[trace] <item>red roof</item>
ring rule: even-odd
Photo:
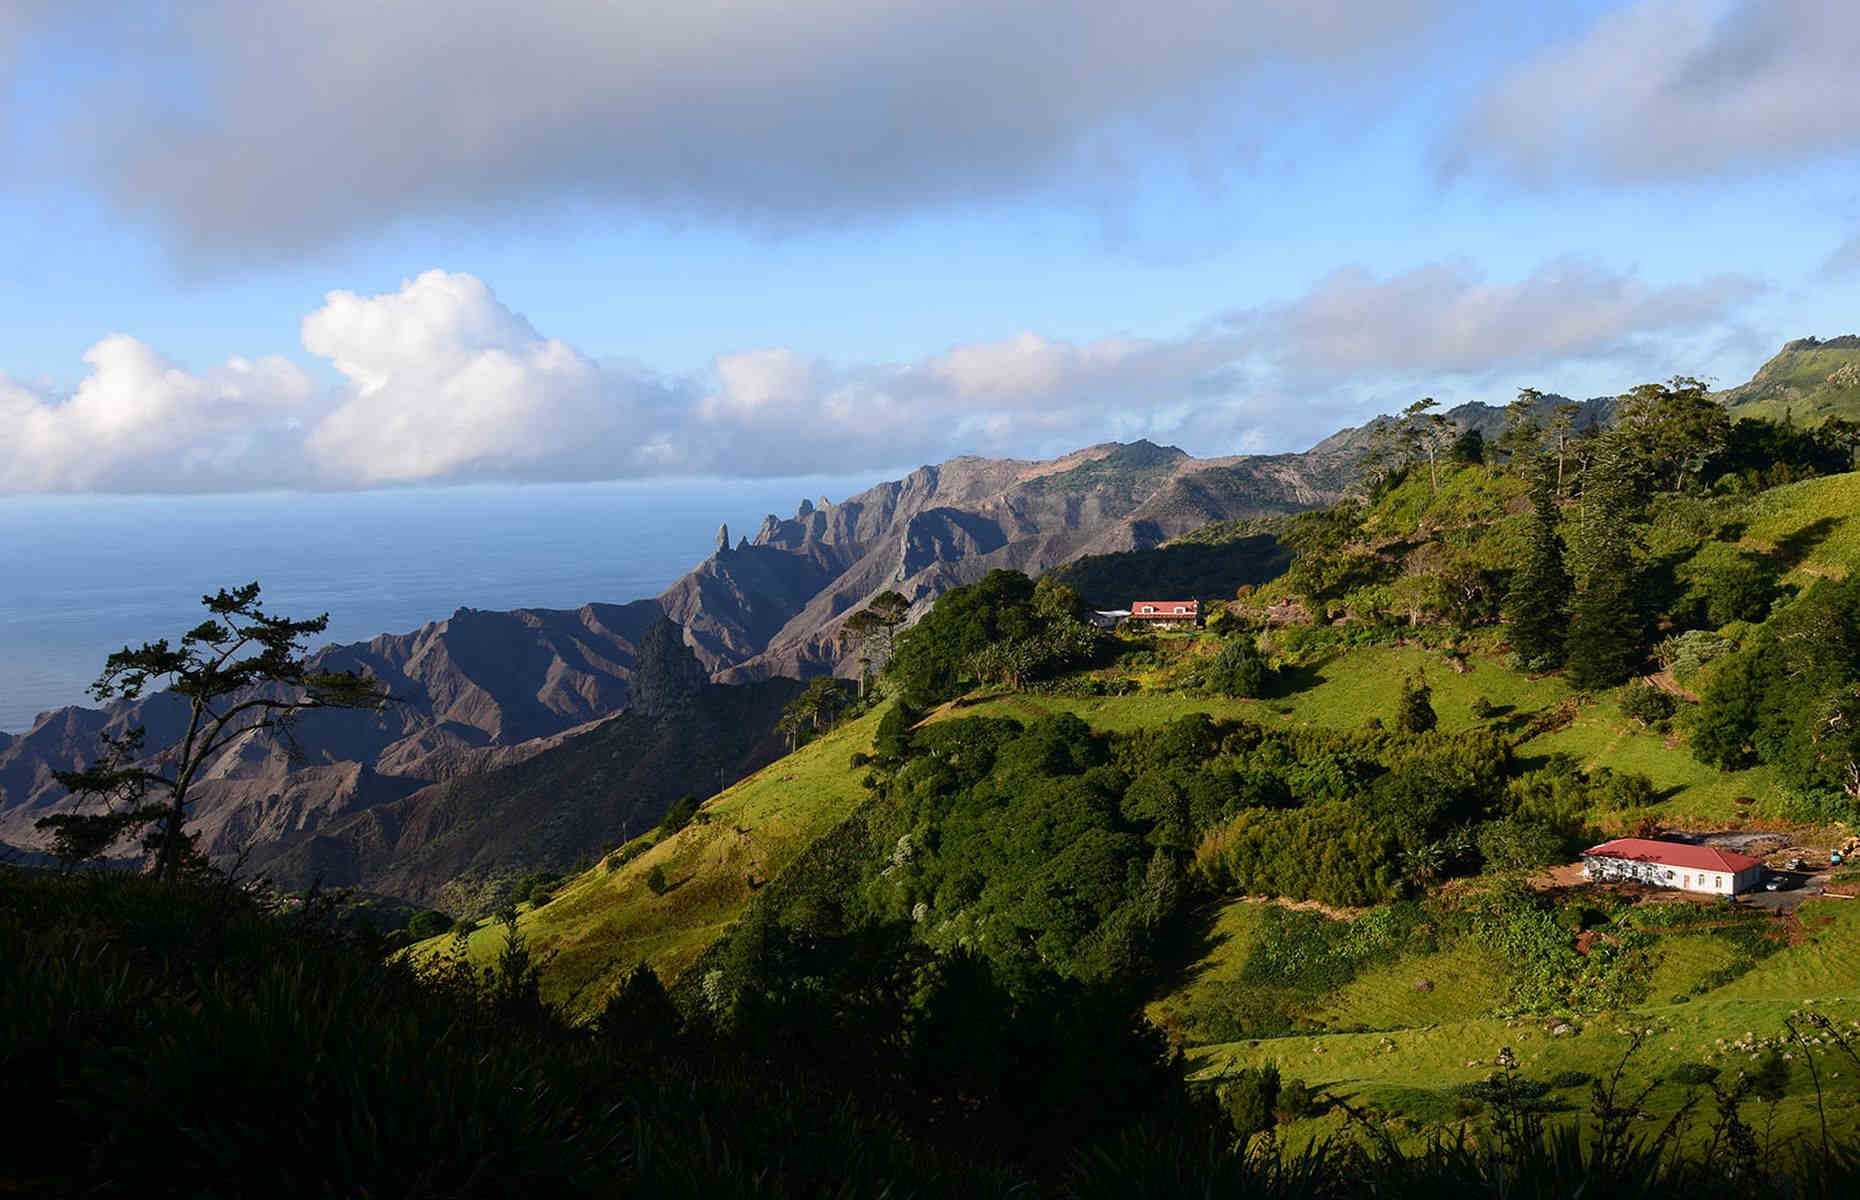
[[[1719,870],[1734,874],[1763,865],[1759,859],[1709,846],[1670,842],[1639,838],[1619,838],[1583,851],[1583,857],[1597,856],[1632,860],[1694,870]]]
[[[1131,602],[1130,616],[1141,619],[1164,619],[1198,615],[1198,600],[1140,600]]]

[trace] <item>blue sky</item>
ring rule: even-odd
[[[1860,330],[1860,26],[1836,0],[1658,0],[1532,7],[1430,0],[1304,0],[1300,3],[741,0],[671,6],[538,0],[522,6],[413,0],[203,0],[187,5],[11,0],[0,18],[0,364],[0,491],[232,490],[265,485],[341,488],[471,480],[851,473],[973,453],[1041,455],[1112,437],[1153,436],[1203,455],[1291,449],[1422,394],[1503,402],[1525,384],[1585,396],[1684,371],[1740,382],[1786,338]]]

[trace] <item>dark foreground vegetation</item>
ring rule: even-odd
[[[491,1196],[495,1195],[810,1196],[1234,1196],[1568,1195],[1574,1179],[1607,1196],[1846,1196],[1860,1183],[1860,1163],[1848,1147],[1807,1144],[1767,1153],[1756,1126],[1761,1078],[1706,1080],[1690,1118],[1710,1129],[1709,1153],[1681,1156],[1670,1126],[1637,1123],[1633,1074],[1594,1083],[1591,1121],[1545,1131],[1530,1082],[1502,1072],[1485,1091],[1493,1133],[1405,1152],[1366,1122],[1301,1152],[1282,1155],[1270,1135],[1243,1138],[1290,1099],[1271,1071],[1233,1082],[1222,1097],[1190,1093],[1156,1045],[1089,988],[1053,987],[1015,1003],[981,958],[904,953],[882,927],[809,939],[786,930],[790,956],[833,971],[831,985],[782,1005],[737,1003],[722,1022],[674,1007],[649,972],[636,972],[592,1025],[569,1027],[536,998],[534,963],[514,936],[496,967],[481,974],[447,959],[421,973],[381,959],[367,936],[323,922],[319,902],[281,911],[211,878],[167,882],[119,874],[53,875],[0,871],[0,1060],[15,1106],[0,1187],[22,1194]],[[1829,1066],[1853,1053],[1834,1042]]]

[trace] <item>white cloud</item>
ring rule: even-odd
[[[70,397],[52,397],[0,377],[0,425],[20,433],[0,451],[0,490],[210,490],[288,484],[339,487],[470,479],[602,479],[684,474],[777,476],[935,461],[958,454],[1047,455],[1099,440],[1152,436],[1206,454],[1298,447],[1389,404],[1393,393],[1531,369],[1546,387],[1570,364],[1610,362],[1629,383],[1669,340],[1714,329],[1757,289],[1732,277],[1660,287],[1591,266],[1556,262],[1517,282],[1488,282],[1463,264],[1432,265],[1387,278],[1337,271],[1291,303],[1234,312],[1174,339],[1113,336],[1075,343],[1026,332],[905,363],[836,363],[782,346],[719,354],[699,376],[672,380],[594,356],[538,331],[473,276],[432,270],[381,296],[335,291],[301,323],[304,348],[332,364],[345,383],[321,391],[289,361],[232,359],[207,373],[190,373],[124,334],[103,339],[85,357],[92,371]]]
[[[528,206],[583,202],[675,220],[722,220],[763,228],[811,227],[1021,194],[1082,171],[1103,189],[1118,184],[1105,149],[1131,137],[1186,157],[1211,134],[1248,139],[1265,120],[1247,94],[1332,94],[1352,80],[1395,75],[1448,0],[1078,0],[1061,6],[1038,0],[541,0],[519,5],[406,0],[201,0],[173,7],[168,20],[91,21],[78,40],[111,69],[109,83],[81,90],[60,138],[122,208],[153,220],[194,258],[248,260],[251,252],[296,253],[406,221],[501,216]]]
[[[329,360],[352,382],[345,399],[310,432],[308,453],[328,477],[370,484],[488,475],[501,477],[554,472],[567,476],[634,473],[631,463],[605,461],[595,448],[612,443],[612,431],[634,420],[651,385],[607,370],[560,340],[543,338],[472,276],[431,270],[391,294],[369,297],[338,291],[302,322],[304,348]]]
[[[0,377],[0,425],[9,435],[0,442],[0,490],[211,490],[232,486],[265,486],[302,481],[298,430],[314,399],[313,382],[296,366],[283,358],[233,359],[203,374],[189,373],[133,337],[112,333],[83,356],[91,371],[72,394],[59,398]]]
[[[1730,174],[1756,166],[1838,158],[1860,149],[1860,89],[1854,85],[1855,63],[1860,60],[1860,23],[1849,0],[1640,0],[1602,16],[1582,37],[1551,47],[1494,81],[1447,148],[1452,163],[1490,159],[1516,175],[1537,180],[1572,173],[1625,181]]]
[[[1334,375],[1385,372],[1477,373],[1500,367],[1539,367],[1573,359],[1611,358],[1634,353],[1651,336],[1706,326],[1762,289],[1745,277],[1723,275],[1692,284],[1653,287],[1636,277],[1575,260],[1554,261],[1516,282],[1490,282],[1466,263],[1428,265],[1382,279],[1352,268],[1333,272],[1292,305],[1246,313],[1236,321],[1259,339],[1282,338],[1285,363],[1305,373]]]

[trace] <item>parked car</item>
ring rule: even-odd
[[[1787,864],[1788,869],[1795,871],[1799,871],[1805,869],[1806,865],[1805,860],[1799,857],[1796,857],[1789,860]]]
[[[1781,890],[1784,882],[1782,878],[1778,876],[1772,876],[1765,881],[1763,885],[1765,890],[1773,892]]]

